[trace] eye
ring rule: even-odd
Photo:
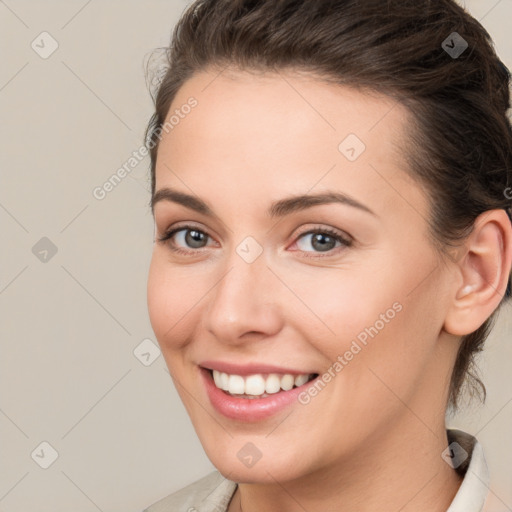
[[[158,238],[159,242],[166,243],[164,242],[171,241],[168,245],[172,251],[181,254],[189,254],[195,250],[205,247],[204,243],[209,237],[209,235],[203,231],[192,225],[186,225],[168,230],[163,236]],[[187,247],[187,244],[191,250],[185,250],[179,247],[173,239],[177,239],[179,245]]]
[[[295,243],[299,248],[300,251],[307,253],[332,253],[334,249],[342,247],[348,247],[352,245],[352,241],[350,237],[339,232],[331,228],[319,227],[299,234]],[[192,225],[183,225],[166,231],[163,236],[158,238],[159,242],[164,243],[169,241],[168,246],[171,251],[180,254],[189,255],[206,247],[209,236],[206,232]],[[308,244],[313,247],[313,251],[308,250],[306,247]],[[189,250],[181,248],[188,246]],[[319,257],[317,256],[306,256],[309,257]]]
[[[330,228],[323,228],[319,227],[303,233],[299,235],[296,244],[300,250],[307,253],[316,252],[324,253],[331,252],[337,247],[347,247],[351,246],[352,241],[348,236],[344,236],[339,232]],[[308,245],[313,248],[313,251],[307,250]]]

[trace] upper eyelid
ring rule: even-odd
[[[350,234],[345,231],[341,229],[330,226],[325,225],[321,223],[309,223],[314,225],[314,226],[300,230],[296,235],[302,235],[307,234],[312,231],[324,229],[327,230],[331,230],[335,232],[341,236],[345,235],[351,239],[353,238]],[[169,232],[172,231],[176,232],[183,229],[196,229],[206,234],[211,237],[208,229],[201,226],[197,225],[190,221],[182,221],[185,223],[183,224],[178,223],[178,224],[163,230],[164,235]]]

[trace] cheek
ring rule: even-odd
[[[339,392],[358,410],[358,414],[384,419],[402,409],[402,401],[409,402],[415,394],[420,392],[421,383],[427,374],[435,353],[439,330],[439,312],[434,304],[436,287],[434,283],[417,293],[409,293],[411,289],[396,287],[389,287],[393,293],[384,295],[368,303],[368,314],[357,316],[358,325],[354,325],[348,338],[343,337],[344,359],[349,361],[343,369],[342,376],[338,383],[343,389]],[[358,314],[354,310],[354,317]]]
[[[173,294],[169,293],[169,289],[167,283],[166,275],[158,261],[158,257],[153,253],[148,276],[147,291],[147,303],[150,322],[153,330],[160,344],[166,330],[168,305],[169,298],[170,300]]]
[[[310,342],[331,361],[349,349],[352,341],[357,340],[363,343],[371,335],[367,332],[384,331],[400,312],[396,310],[401,309],[399,301],[400,294],[392,287],[392,283],[381,282],[381,286],[376,287],[374,272],[346,270],[340,269],[325,269],[324,276],[320,272],[311,279],[294,279],[292,287],[297,297],[301,298],[307,308],[300,304],[294,314],[294,321],[300,321],[299,330],[307,335]],[[289,275],[288,282],[292,282],[293,276]]]
[[[193,306],[199,302],[204,292],[200,286],[195,286],[196,280],[193,276],[186,276],[170,266],[163,256],[155,251],[152,258],[148,276],[147,293],[147,299],[148,311],[151,325],[163,352],[181,349],[187,342],[187,334],[190,329],[190,323],[193,316]]]
[[[313,281],[295,281],[297,296],[304,297],[310,312],[296,317],[301,323],[300,331],[309,333],[308,338],[318,351],[322,353],[327,364],[333,364],[342,357],[343,363],[332,370],[338,374],[342,371],[350,382],[361,384],[361,379],[374,381],[376,376],[367,375],[367,366],[376,369],[391,382],[413,381],[416,375],[427,362],[435,345],[439,329],[439,309],[434,299],[438,287],[432,277],[415,290],[419,283],[432,269],[431,261],[427,257],[414,268],[404,262],[397,262],[388,266],[381,258],[379,266],[374,269],[348,272],[330,269],[330,275],[321,276]],[[389,272],[390,267],[401,271]]]

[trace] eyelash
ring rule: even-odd
[[[319,227],[317,228],[311,229],[298,234],[296,239],[299,239],[307,235],[314,234],[326,234],[333,238],[336,241],[340,242],[343,246],[348,247],[352,246],[353,240],[344,237],[338,232],[330,228],[325,228]],[[158,237],[159,243],[164,243],[171,239],[177,232],[184,231],[195,230],[211,238],[206,232],[192,225],[184,225],[168,230],[162,237]],[[168,244],[169,249],[175,253],[183,255],[190,255],[193,253],[201,252],[205,248],[186,250],[179,248],[173,242]],[[311,256],[307,255],[304,257],[315,258],[320,258],[332,256],[332,252],[337,253],[336,248],[326,251],[326,252],[331,254],[321,255],[322,253],[318,252],[316,256]],[[302,251],[298,251],[307,253],[316,251]],[[337,249],[342,249],[339,246]]]

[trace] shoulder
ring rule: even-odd
[[[201,479],[170,495],[154,503],[142,512],[225,512],[229,503],[236,489],[237,483],[228,480],[217,471],[214,471]]]

